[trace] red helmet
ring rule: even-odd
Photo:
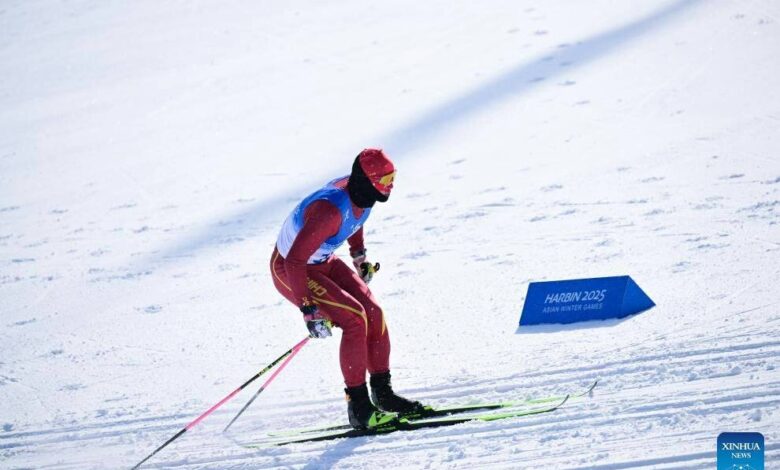
[[[389,195],[393,187],[393,183],[395,175],[395,168],[392,162],[382,149],[368,148],[358,154],[357,161],[361,168],[373,186],[383,195]]]

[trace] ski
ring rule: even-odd
[[[583,397],[589,395],[599,382],[595,380],[583,391],[575,393],[522,400],[486,403],[466,405],[457,405],[435,408],[427,406],[424,412],[411,415],[405,415],[400,418],[410,421],[415,421],[433,418],[445,417],[465,413],[481,411],[488,411],[525,406],[540,405],[560,401],[566,396],[571,400]],[[287,431],[272,432],[267,435],[273,437],[286,437],[309,434],[352,429],[351,425],[347,424],[336,424],[328,426],[307,428]]]
[[[456,425],[471,422],[488,422],[505,419],[534,415],[551,412],[556,410],[569,400],[570,396],[566,395],[558,401],[552,404],[529,409],[516,410],[497,413],[488,413],[465,416],[449,416],[418,420],[410,420],[402,418],[381,427],[363,430],[336,430],[328,432],[316,433],[312,435],[295,437],[287,439],[271,439],[243,446],[249,448],[264,448],[303,443],[326,441],[338,439],[388,434],[399,431],[407,431]]]
[[[439,408],[426,407],[426,410],[421,413],[415,414],[408,414],[401,417],[411,421],[439,417],[452,416],[450,415],[479,411],[486,411],[524,406],[537,405],[559,401],[567,397],[570,399],[579,398],[588,395],[594,389],[598,382],[597,380],[587,387],[585,391],[575,394],[569,393],[569,394],[522,400],[479,404],[441,407]]]

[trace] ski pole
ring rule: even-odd
[[[306,343],[302,343],[295,347],[294,347],[292,352],[259,389],[254,395],[228,424],[222,432],[226,432],[230,427],[252,403],[267,387],[287,365],[303,347]]]
[[[182,435],[187,431],[198,424],[210,414],[229,400],[259,377],[270,370],[285,358],[300,349],[309,341],[310,337],[306,337],[275,360],[239,387],[225,397],[197,418],[188,424],[178,432],[132,468],[132,470],[135,470],[160,451]]]

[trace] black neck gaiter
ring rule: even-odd
[[[356,158],[353,164],[352,170],[347,187],[352,202],[357,206],[361,208],[371,208],[377,202],[385,202],[389,199],[389,195],[384,195],[375,188],[361,167],[357,158]]]

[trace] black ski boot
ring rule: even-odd
[[[427,408],[417,401],[409,400],[394,393],[392,389],[390,371],[384,373],[372,374],[370,380],[372,400],[376,407],[383,411],[397,413],[401,416],[421,415],[425,414]]]
[[[396,413],[386,413],[377,409],[370,401],[366,384],[360,386],[345,388],[346,397],[348,404],[348,417],[350,425],[355,429],[362,430],[377,427],[392,422],[397,419]]]

